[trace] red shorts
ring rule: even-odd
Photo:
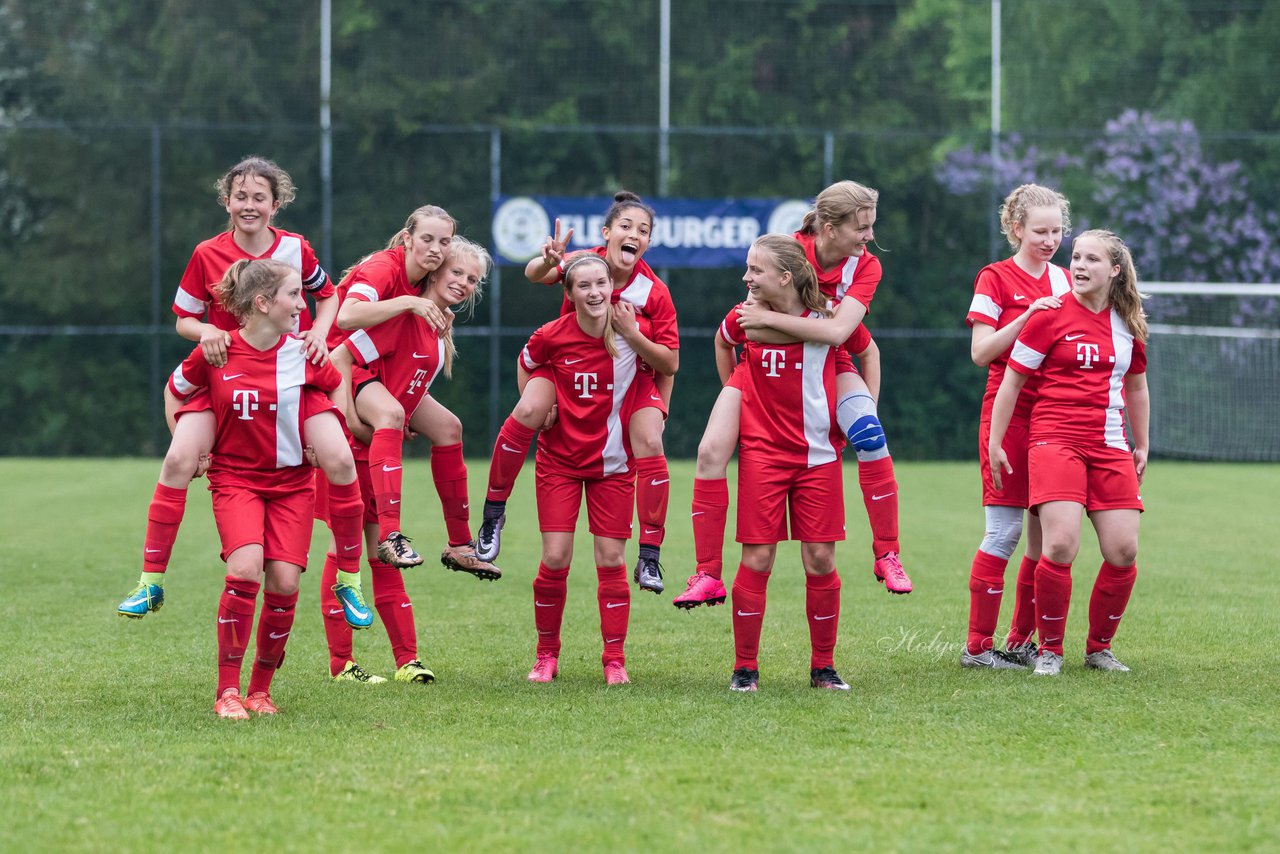
[[[742,379],[746,370],[743,362],[740,359],[735,365],[728,380],[725,384],[725,387],[730,387],[742,392]]]
[[[843,541],[846,537],[841,459],[813,467],[779,465],[775,461],[751,455],[739,454],[736,542],[748,544],[772,544],[789,539],[815,543]],[[786,523],[790,515],[790,537]]]
[[[315,506],[314,489],[309,486],[300,489],[295,485],[249,487],[243,486],[211,486],[214,519],[222,542],[221,558],[225,561],[231,553],[246,545],[257,544],[264,548],[264,560],[285,562],[306,568],[312,530],[312,517]]]
[[[540,530],[544,532],[575,532],[583,494],[585,488],[588,516],[588,530],[592,535],[623,540],[631,539],[635,485],[635,471],[592,479],[588,479],[551,472],[538,468],[536,472],[536,496]]]
[[[175,420],[179,419],[181,416],[190,412],[211,411],[213,407],[211,396],[207,388],[202,387],[193,393],[181,407],[175,411]]]
[[[1086,449],[1070,446],[1039,442],[1030,447],[1028,457],[1030,488],[1030,505],[1033,511],[1040,504],[1051,501],[1070,501],[1083,505],[1087,511],[1122,509],[1143,509],[1133,457],[1129,451],[1105,446]]]
[[[1002,447],[1012,468],[1012,472],[1002,472],[1003,490],[996,490],[992,480],[988,447],[990,432],[990,420],[982,419],[979,426],[979,448],[981,473],[983,486],[982,506],[1006,506],[1026,509],[1028,505],[1028,466],[1027,461],[1029,424],[1024,420],[1011,420],[1002,443]]]
[[[631,389],[623,416],[624,421],[629,424],[631,417],[641,409],[654,408],[660,411],[664,419],[668,416],[668,407],[658,389],[655,375],[650,368],[638,369]]]

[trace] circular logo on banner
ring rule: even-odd
[[[784,201],[777,206],[769,216],[766,232],[773,233],[791,234],[800,230],[804,216],[813,208],[808,201],[791,199]]]
[[[513,197],[502,203],[494,213],[492,229],[495,246],[500,254],[513,261],[528,261],[540,253],[543,241],[550,232],[550,222],[544,209],[537,201],[528,197]]]

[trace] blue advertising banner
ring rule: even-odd
[[[695,268],[742,267],[751,242],[762,233],[794,233],[811,204],[798,199],[692,199],[662,198],[646,200],[656,211],[651,243],[643,258],[652,267]],[[560,220],[562,234],[574,230],[569,251],[600,246],[604,214],[612,203],[611,197],[502,196],[494,203],[492,227],[496,263],[521,266],[540,253],[543,242],[552,232],[556,218]]]

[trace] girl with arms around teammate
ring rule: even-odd
[[[313,469],[303,462],[303,434],[326,441],[342,436],[336,408],[321,404],[327,394],[342,408],[346,403],[340,375],[331,365],[316,366],[306,359],[307,343],[289,333],[306,307],[301,278],[291,266],[280,261],[238,261],[231,266],[217,290],[222,303],[243,325],[230,335],[222,368],[210,366],[199,346],[172,375],[169,386],[176,399],[206,388],[216,426],[213,463],[208,472],[215,519],[227,567],[226,584],[217,613],[218,672],[215,713],[224,718],[246,719],[249,711],[273,715],[277,710],[268,690],[292,630],[300,574],[305,568],[314,508]],[[241,700],[240,676],[260,588],[265,593],[247,696]],[[340,481],[355,485],[356,469],[348,452]]]
[[[806,607],[811,639],[810,681],[814,688],[849,690],[833,666],[840,607],[840,581],[835,562],[835,542],[845,539],[841,450],[845,440],[835,418],[837,373],[853,371],[847,350],[817,343],[764,344],[747,340],[736,308],[724,319],[717,341],[719,347],[745,346],[739,380],[742,398],[740,434],[737,539],[742,545],[742,559],[733,583],[732,597],[735,662],[730,688],[736,691],[756,691],[759,678],[758,652],[768,584],[779,540],[799,539],[806,582]],[[744,277],[752,297],[767,303],[772,311],[797,316],[826,315],[829,306],[800,244],[787,235],[765,235],[752,243]]]
[[[1037,650],[1035,642],[1034,575],[1041,553],[1041,527],[1038,515],[1029,515],[1025,551],[1017,574],[1014,611],[1004,651],[995,649],[993,640],[1005,584],[1006,567],[1017,546],[1023,527],[1023,511],[1027,506],[1027,431],[1036,382],[1029,382],[1018,399],[1002,443],[1013,469],[995,488],[987,453],[993,406],[1015,340],[1035,313],[1056,310],[1070,287],[1067,271],[1051,262],[1070,226],[1068,201],[1060,193],[1033,183],[1013,189],[1000,208],[1001,229],[1016,253],[1011,257],[983,268],[975,279],[973,299],[966,320],[972,328],[971,356],[975,364],[989,368],[979,424],[979,446],[986,525],[984,538],[973,558],[969,583],[970,597],[969,633],[959,664],[967,668],[1018,669],[1033,665]]]
[[[532,372],[548,367],[560,412],[553,426],[541,433],[535,461],[537,505],[543,553],[533,585],[535,626],[537,632],[536,661],[527,679],[533,682],[549,682],[557,676],[561,626],[577,520],[584,492],[598,578],[597,596],[603,644],[602,661],[606,684],[627,684],[624,648],[629,620],[630,590],[626,577],[625,544],[631,535],[636,466],[623,429],[630,395],[636,391],[637,355],[626,339],[616,333],[610,320],[612,283],[609,264],[596,253],[584,252],[570,257],[564,267],[564,289],[574,311],[538,329],[524,347],[517,364],[520,384],[525,387]]]
[[[610,272],[613,329],[641,359],[632,409],[623,416],[636,462],[636,512],[640,525],[640,550],[633,577],[641,589],[660,594],[664,588],[659,560],[669,495],[669,477],[662,436],[679,355],[679,340],[675,309],[669,290],[642,258],[649,244],[655,211],[632,192],[619,191],[604,218],[604,245],[591,251],[606,261]],[[548,423],[558,398],[545,368],[531,376],[516,407],[503,426],[494,448],[484,519],[476,546],[481,559],[495,560],[500,547],[500,532],[505,520],[505,505],[536,431]],[[555,234],[547,238],[541,255],[528,262],[526,275],[531,281],[552,284],[562,281],[564,254],[573,232],[561,236],[558,220]],[[569,299],[562,304],[562,315],[574,312]]]
[[[1018,336],[993,405],[988,452],[994,489],[1017,470],[1003,444],[1021,392],[1031,376],[1040,378],[1028,429],[1029,508],[1039,515],[1042,532],[1042,554],[1035,571],[1035,611],[1040,643],[1034,674],[1052,676],[1060,674],[1071,587],[1071,565],[1078,553],[1082,515],[1087,512],[1095,530],[1103,559],[1090,599],[1084,662],[1088,668],[1114,672],[1129,671],[1110,650],[1135,582],[1141,500],[1139,489],[1148,462],[1150,405],[1145,371],[1147,326],[1131,255],[1124,243],[1109,231],[1092,230],[1075,238],[1071,260],[1072,288],[1056,311],[1035,313]],[[1134,444],[1131,450],[1125,434],[1125,415]]]

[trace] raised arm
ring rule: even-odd
[[[562,238],[560,219],[555,219],[554,234],[546,238],[541,250],[541,255],[530,260],[525,269],[526,278],[535,283],[552,284],[559,281],[558,267],[563,259],[573,233],[572,227]]]
[[[1029,318],[1037,311],[1055,310],[1061,306],[1060,300],[1052,295],[1036,299],[1026,311],[1003,328],[997,329],[984,323],[974,323],[972,328],[971,345],[971,359],[978,366],[985,367],[1011,348],[1018,335],[1025,326]]]
[[[841,345],[853,332],[866,316],[867,307],[852,297],[846,296],[836,308],[832,318],[794,316],[766,309],[759,305],[745,305],[739,309],[740,323],[752,340],[757,340],[752,330],[767,328],[791,337],[794,340],[825,344],[833,347]]]
[[[430,325],[438,331],[442,331],[448,324],[447,318],[435,303],[424,298],[408,295],[403,295],[389,299],[372,302],[348,297],[342,304],[337,313],[337,324],[340,329],[350,331],[369,328],[403,313],[415,313],[427,320]]]

